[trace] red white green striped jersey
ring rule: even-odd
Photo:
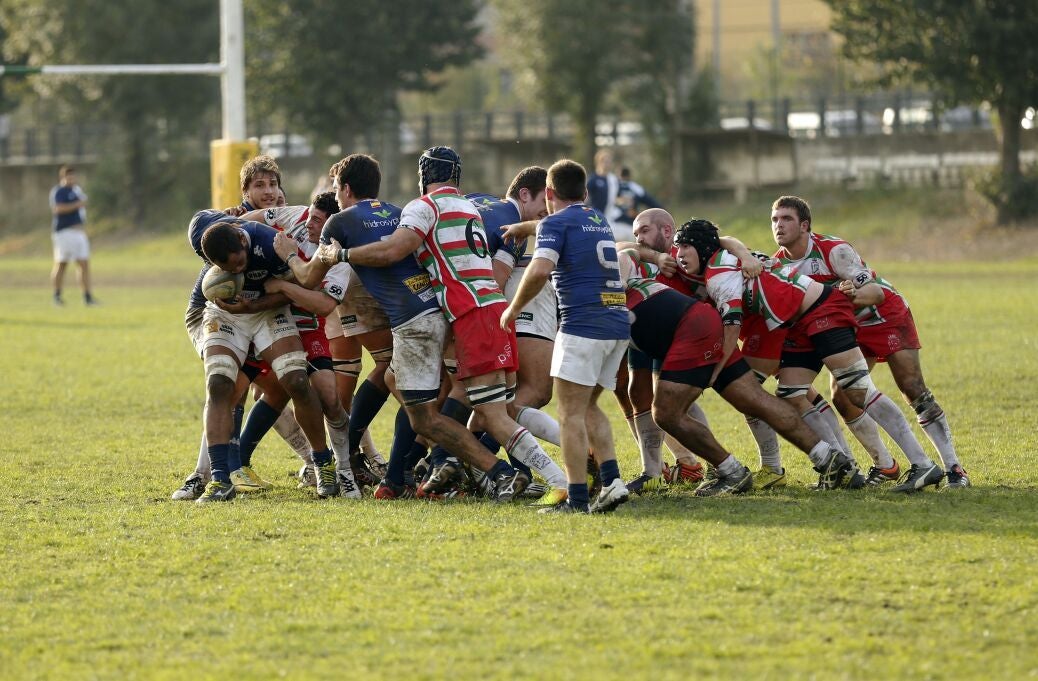
[[[878,305],[861,308],[856,311],[858,326],[871,326],[884,323],[896,312],[901,313],[908,308],[907,300],[888,282],[867,266],[850,243],[837,237],[813,233],[809,235],[808,247],[804,257],[794,260],[785,248],[780,248],[774,255],[785,267],[832,287],[844,280],[851,281],[859,287],[874,280],[884,291],[884,301]]]
[[[638,261],[638,253],[626,249],[618,254],[621,277],[625,290],[627,308],[633,310],[638,304],[663,291],[671,289],[668,285],[655,280],[660,269],[655,265]]]
[[[714,302],[726,324],[741,323],[742,315],[753,314],[763,318],[769,330],[775,330],[793,319],[796,315],[812,280],[785,268],[766,269],[756,278],[747,280],[743,277],[738,257],[721,248],[707,264],[705,276],[708,293]]]
[[[682,268],[678,267],[675,273],[669,277],[658,272],[655,276],[656,280],[690,297],[696,298],[700,300],[706,300],[708,296],[704,279],[700,274],[690,275],[683,270]],[[677,259],[677,247],[672,246],[669,253],[673,258]]]
[[[475,206],[461,194],[457,188],[447,186],[407,203],[401,214],[399,228],[412,230],[424,239],[416,254],[419,262],[429,273],[432,287],[442,310],[450,322],[477,308],[506,301],[493,276],[492,258],[488,248],[484,225]]]

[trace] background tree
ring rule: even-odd
[[[988,102],[998,111],[1001,128],[1001,187],[994,197],[1001,223],[1022,215],[1038,190],[1038,181],[1022,177],[1019,158],[1022,114],[1028,106],[1038,102],[1038,2],[1027,0],[826,0],[833,12],[832,28],[846,39],[844,51],[851,59],[879,63],[884,69],[883,84],[906,80],[929,84],[952,100],[971,103]]]

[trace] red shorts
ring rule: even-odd
[[[300,331],[300,336],[305,353],[306,352],[308,361],[318,358],[331,358],[330,348],[328,339],[323,328],[319,328],[315,330]]]
[[[853,305],[847,297],[838,291],[833,290],[824,301],[808,310],[789,330],[785,344],[785,349],[796,352],[813,350],[814,346],[810,338],[817,334],[837,328],[847,328],[856,329],[856,322]]]
[[[515,351],[517,344],[514,326],[505,331],[500,328],[500,319],[507,306],[503,301],[473,310],[456,319],[452,325],[457,365],[456,379],[464,379],[483,375],[499,370],[514,372],[518,367]]]
[[[882,362],[890,355],[905,349],[920,349],[921,345],[912,313],[907,307],[902,306],[896,314],[888,316],[887,320],[880,324],[859,327],[857,333],[858,343],[864,355]]]
[[[746,357],[757,359],[774,360],[780,359],[784,343],[788,334],[788,330],[783,328],[769,330],[763,317],[753,314],[744,316],[740,334],[742,342],[742,354]]]
[[[723,326],[719,313],[712,305],[700,303],[692,306],[682,317],[674,333],[673,340],[660,368],[661,372],[681,371],[706,366],[716,365],[721,357],[723,348]],[[742,357],[737,348],[729,360],[728,365]]]

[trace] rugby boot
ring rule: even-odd
[[[204,493],[197,499],[195,503],[204,503],[229,501],[236,496],[236,490],[232,483],[215,480],[211,480],[206,486]]]
[[[891,468],[881,468],[877,466],[872,466],[869,471],[865,481],[866,486],[877,487],[887,482],[897,481],[901,474],[901,470],[896,460]]]
[[[618,507],[629,500],[630,496],[629,492],[622,479],[616,478],[610,484],[603,487],[597,496],[589,505],[589,513],[607,513],[615,511]]]
[[[966,473],[961,466],[956,464],[947,471],[946,480],[945,491],[967,488],[971,486],[971,482]]]
[[[932,461],[927,465],[921,465],[913,464],[897,485],[889,490],[894,493],[913,493],[922,490],[927,486],[932,485],[938,488],[941,481],[944,477],[944,471]]]
[[[694,491],[694,495],[700,497],[707,497],[740,494],[747,492],[753,488],[753,476],[749,468],[741,465],[739,469],[728,475],[721,474],[716,468],[710,470],[716,474],[716,479],[708,479]]]

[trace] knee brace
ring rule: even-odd
[[[854,390],[864,390],[868,396],[874,393],[876,389],[871,379],[867,363],[864,359],[860,359],[849,366],[841,369],[834,369],[831,372],[839,387],[845,391]]]
[[[485,386],[476,386],[466,387],[466,394],[470,403],[474,408],[482,405],[506,400],[506,387],[504,383]]]
[[[793,385],[789,385],[780,383],[776,390],[776,396],[785,399],[790,399],[798,397],[805,397],[811,387],[811,384]]]
[[[338,359],[332,358],[332,368],[335,373],[349,376],[355,378],[359,378],[362,363],[361,359]]]
[[[393,350],[392,345],[391,347],[374,350],[369,352],[374,362],[379,363],[388,363],[391,361]]]
[[[943,415],[943,411],[935,399],[931,391],[925,390],[921,395],[910,403],[910,405],[917,415],[919,423],[924,425],[929,423]]]
[[[517,391],[517,385],[513,385],[511,386],[507,386],[505,395],[507,403],[513,403],[515,399]]]
[[[302,351],[292,351],[284,354],[276,358],[270,362],[272,368],[278,379],[282,379],[289,373],[296,371],[307,371],[307,362],[306,353]]]
[[[232,382],[236,381],[239,370],[238,365],[234,358],[227,355],[218,354],[216,355],[207,355],[204,359],[203,364],[207,384],[211,376],[218,375],[228,378]]]

